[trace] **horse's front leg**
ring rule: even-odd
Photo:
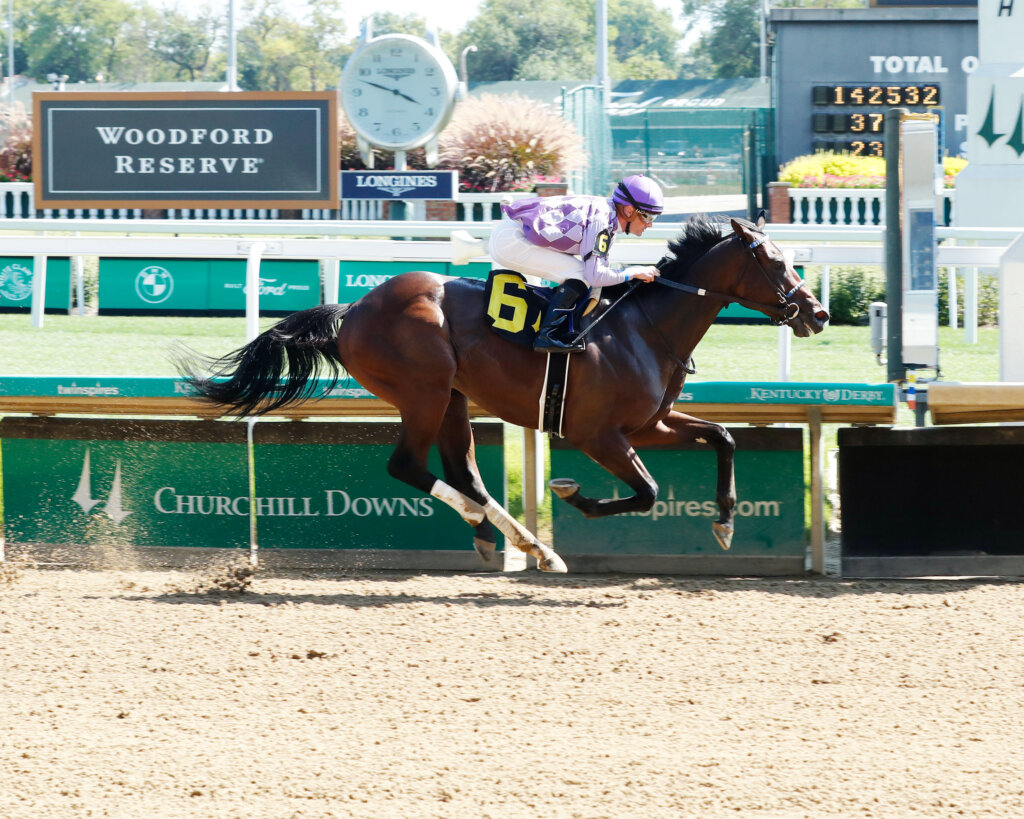
[[[717,452],[717,477],[716,500],[720,513],[719,518],[713,524],[713,532],[720,546],[727,551],[730,547],[734,531],[734,513],[736,502],[734,467],[735,442],[725,427],[671,410],[664,419],[629,436],[630,442],[637,447],[676,445],[697,442],[711,445]]]
[[[658,486],[623,433],[618,430],[610,430],[591,440],[577,443],[578,448],[605,469],[630,487],[636,493],[630,497],[618,499],[595,499],[582,495],[579,484],[571,479],[552,479],[548,485],[556,495],[581,511],[588,519],[636,511],[646,511],[651,509],[657,496]]]

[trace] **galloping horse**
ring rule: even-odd
[[[495,417],[526,428],[537,428],[539,399],[545,377],[546,356],[498,337],[486,324],[483,282],[412,271],[386,281],[353,304],[319,306],[287,317],[242,348],[219,359],[204,359],[205,376],[189,361],[179,365],[199,395],[240,415],[258,414],[311,397],[316,377],[326,368],[337,380],[341,366],[365,388],[397,408],[402,420],[400,439],[386,466],[391,475],[450,505],[475,529],[474,546],[485,561],[494,560],[496,526],[514,547],[535,556],[542,571],[567,572],[561,557],[518,522],[488,494],[476,467],[467,398]],[[565,393],[564,438],[634,490],[631,497],[608,499],[587,498],[573,480],[551,481],[553,492],[590,518],[651,509],[659,489],[633,448],[704,441],[716,449],[718,468],[716,499],[720,514],[712,529],[723,549],[731,544],[736,497],[733,470],[734,441],[724,427],[674,411],[692,353],[720,310],[731,300],[755,308],[802,337],[821,331],[829,317],[763,229],[764,221],[731,220],[732,233],[723,238],[721,224],[703,216],[691,218],[660,263],[659,283],[621,285],[604,291],[609,301],[632,289],[617,307],[593,325],[586,352],[574,354]],[[435,442],[442,458],[444,481],[427,470],[427,455]]]

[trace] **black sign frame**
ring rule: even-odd
[[[33,96],[33,171],[36,208],[338,208],[338,170],[337,94],[333,92],[114,92],[36,92]]]

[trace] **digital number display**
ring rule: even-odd
[[[872,139],[852,140],[848,141],[842,140],[815,140],[812,144],[812,151],[816,152],[821,151],[844,152],[860,156],[868,156],[885,157],[885,151],[884,143],[881,138]]]
[[[834,114],[812,114],[812,128],[815,134],[831,133],[836,134],[880,134],[884,132],[884,113],[880,112],[876,113]]]
[[[941,105],[940,86],[933,84],[911,84],[909,85],[818,85],[812,87],[812,101],[814,105],[853,106],[882,106],[889,107],[906,106],[929,107]]]

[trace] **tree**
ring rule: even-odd
[[[67,76],[69,82],[91,81],[113,63],[113,55],[127,42],[135,9],[121,0],[65,0],[57,4],[51,0],[34,0],[22,20],[24,31],[23,44],[28,62],[29,73],[37,80],[44,81],[48,72]]]
[[[159,57],[174,66],[176,77],[194,81],[205,77],[213,56],[215,46],[220,42],[222,16],[207,9],[194,18],[190,18],[174,10],[165,10],[160,19],[160,25],[155,35],[154,50]]]
[[[760,3],[749,0],[684,0],[684,12],[691,16],[704,15],[710,24],[709,30],[684,57],[680,76],[720,79],[760,76]]]
[[[609,0],[609,40],[611,49],[610,72],[614,79],[670,79],[676,77],[679,64],[677,52],[680,37],[673,24],[672,15],[667,11],[659,8],[650,0]]]
[[[593,42],[594,18],[593,5],[585,0],[485,0],[481,12],[470,21],[458,40],[459,48],[473,44],[478,50],[472,59],[471,78],[476,81],[530,80],[546,79],[583,80],[594,76],[595,62]]]

